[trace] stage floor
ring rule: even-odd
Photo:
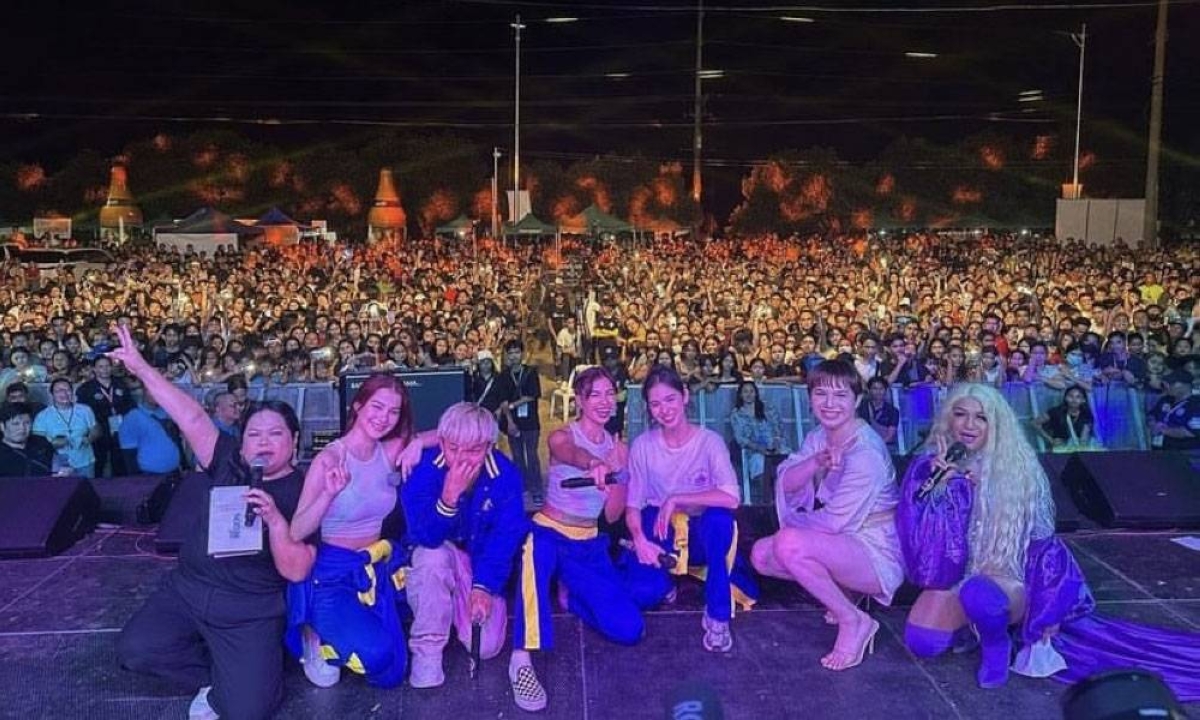
[[[665,717],[663,696],[686,679],[706,682],[722,700],[726,718],[1060,718],[1060,701],[1066,685],[1014,676],[1005,688],[985,692],[974,685],[977,654],[917,661],[902,645],[903,620],[911,594],[902,594],[895,608],[873,610],[883,625],[874,654],[858,668],[838,674],[824,670],[817,660],[831,646],[835,631],[823,624],[821,612],[796,588],[768,582],[760,606],[734,620],[735,650],[724,656],[705,653],[700,642],[701,597],[696,582],[684,580],[677,603],[648,615],[647,636],[632,649],[609,645],[564,613],[555,617],[555,650],[534,660],[552,698],[543,718],[638,720]],[[152,554],[153,535],[133,530],[99,530],[58,558],[0,561],[0,718],[185,719],[191,694],[118,668],[113,648],[118,630],[176,561]],[[1200,632],[1200,554],[1171,542],[1174,533],[1091,532],[1068,535],[1103,613]],[[287,698],[279,718],[441,718],[459,720],[525,717],[511,702],[506,672],[507,654],[485,663],[477,681],[468,680],[466,652],[457,647],[446,651],[447,684],[441,689],[380,691],[347,674],[337,687],[325,691],[309,685],[295,662],[286,670]],[[1200,718],[1200,703],[1192,703],[1187,711]]]

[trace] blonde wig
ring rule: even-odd
[[[1021,580],[1024,576],[1025,552],[1031,538],[1044,536],[1053,532],[1055,511],[1047,477],[1010,406],[994,387],[976,383],[962,383],[952,387],[937,415],[926,444],[927,451],[936,453],[939,438],[948,446],[954,442],[950,432],[950,422],[955,406],[965,399],[975,399],[982,407],[988,430],[985,445],[978,454],[979,472],[971,521],[970,546],[972,570],[989,574],[998,574]]]

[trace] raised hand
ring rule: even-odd
[[[340,446],[336,450],[336,457],[327,457],[326,466],[324,492],[331,497],[335,497],[343,491],[350,481],[350,475],[346,463],[346,449]]]
[[[151,369],[150,365],[140,353],[127,325],[116,324],[112,328],[118,338],[119,346],[105,354],[112,360],[120,362],[131,372],[137,375],[142,371]]]
[[[853,436],[848,441],[841,445],[836,446],[830,445],[816,453],[815,458],[820,469],[828,471],[837,470],[841,468],[845,453],[854,447],[857,442],[857,436]]]

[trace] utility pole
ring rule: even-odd
[[[498,196],[499,189],[498,170],[498,164],[501,153],[499,147],[493,147],[493,173],[491,185],[491,236],[494,240],[499,237],[499,231]]]
[[[702,135],[702,108],[703,104],[702,87],[702,78],[703,18],[703,0],[698,0],[697,9],[696,44],[694,88],[694,123],[693,156],[692,197],[695,202],[699,203],[701,199],[702,188],[701,171]]]
[[[512,218],[513,222],[520,221],[524,215],[520,193],[520,88],[521,30],[525,27],[521,22],[521,17],[518,13],[512,26],[515,30],[515,87],[514,110],[514,138],[513,171],[514,211]]]
[[[1073,175],[1071,195],[1070,199],[1080,199],[1082,194],[1079,182],[1079,165],[1083,90],[1086,46],[1087,35],[1086,30],[1086,22],[1081,27],[1080,35],[1071,35],[1072,40],[1076,43],[1079,49],[1079,58],[1076,119],[1073,164]]]
[[[1159,166],[1161,148],[1163,91],[1165,72],[1165,48],[1167,37],[1168,0],[1159,0],[1155,41],[1154,67],[1151,82],[1151,100],[1146,178],[1145,185],[1145,204],[1143,234],[1142,239],[1146,247],[1158,248]]]

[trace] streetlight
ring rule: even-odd
[[[1079,60],[1075,138],[1073,162],[1073,177],[1068,199],[1081,199],[1082,189],[1079,183],[1079,166],[1083,86],[1084,76],[1086,41],[1086,23],[1083,23],[1080,34],[1071,34],[1072,41],[1079,47]]]

